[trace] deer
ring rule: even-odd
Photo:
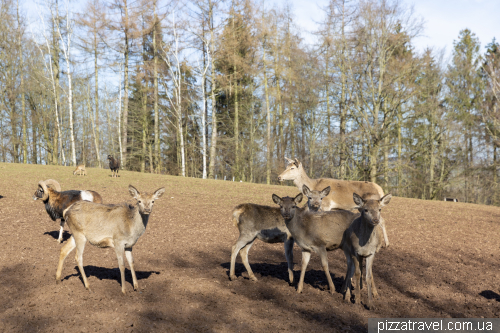
[[[354,294],[355,304],[360,304],[361,271],[362,272],[363,259],[366,259],[366,280],[368,296],[368,300],[366,305],[369,310],[375,308],[373,304],[373,298],[379,296],[373,279],[372,268],[375,255],[381,247],[383,234],[381,224],[381,209],[390,202],[392,195],[388,194],[379,199],[370,199],[366,200],[357,194],[353,192],[353,200],[356,204],[361,215],[353,221],[344,233],[341,246],[344,252],[347,262],[347,273],[341,290],[344,294],[344,301],[349,302],[351,298],[351,280],[354,274],[355,289]]]
[[[85,177],[86,175],[85,165],[83,164],[80,165],[79,164],[73,172],[73,175],[76,175],[76,173],[79,173],[80,177],[82,174],[82,172]]]
[[[248,259],[248,253],[255,240],[258,239],[266,243],[284,243],[285,256],[288,264],[289,282],[293,283],[294,279],[293,270],[293,251],[294,240],[287,228],[279,207],[273,207],[249,203],[244,203],[233,208],[232,213],[233,224],[239,229],[239,236],[232,248],[230,268],[229,276],[230,280],[236,280],[235,267],[236,258],[239,252],[242,261],[248,273],[250,279],[254,281],[258,281],[251,268]],[[314,212],[320,211],[321,202],[322,198],[328,194],[329,188],[319,191],[312,191],[307,188],[307,193],[308,201],[304,209]]]
[[[293,198],[288,196],[282,198],[273,193],[272,197],[274,202],[280,206],[280,211],[285,221],[286,226],[297,244],[302,249],[302,263],[300,277],[296,292],[301,293],[303,288],[305,273],[311,256],[311,252],[315,252],[320,256],[322,267],[328,281],[330,292],[334,294],[335,288],[329,272],[328,264],[327,251],[332,251],[340,248],[344,232],[348,228],[350,224],[357,216],[357,214],[347,210],[342,210],[319,212],[308,211],[305,207],[301,208],[297,206],[303,198],[303,194],[301,192]]]
[[[313,179],[309,178],[301,162],[296,158],[293,160],[285,157],[288,163],[287,168],[278,176],[278,180],[282,182],[286,180],[292,180],[301,192],[304,185],[313,190],[318,190],[323,189],[328,186],[332,189],[327,196],[323,198],[321,207],[323,211],[328,211],[336,209],[342,209],[349,210],[357,208],[352,199],[353,193],[357,193],[366,198],[380,198],[384,196],[383,189],[376,183],[364,181],[351,181],[328,178]],[[388,247],[389,243],[385,226],[385,221],[382,219],[381,224],[384,236],[385,246]]]
[[[161,188],[152,193],[140,192],[133,186],[129,184],[129,193],[136,201],[136,205],[122,204],[100,204],[83,201],[77,202],[63,212],[63,216],[70,229],[72,235],[70,239],[61,249],[56,275],[56,283],[60,283],[63,266],[65,259],[70,252],[76,248],[75,258],[86,289],[91,290],[83,267],[83,252],[87,240],[91,244],[100,248],[114,248],[117,257],[120,270],[122,293],[126,295],[124,262],[123,257],[124,253],[129,265],[132,276],[134,290],[138,290],[138,284],[134,268],[132,249],[141,235],[145,232],[153,206],[154,202],[163,195],[165,188]]]

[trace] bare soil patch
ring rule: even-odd
[[[329,266],[337,291],[331,295],[317,255],[313,254],[306,274],[304,292],[297,295],[295,285],[288,284],[287,267],[282,244],[265,244],[257,240],[249,253],[249,260],[259,281],[251,282],[239,258],[236,266],[237,282],[228,279],[231,248],[239,235],[230,218],[230,212],[235,205],[246,202],[273,205],[271,194],[294,195],[299,191],[293,186],[271,186],[125,172],[112,179],[110,170],[87,168],[87,176],[72,176],[72,167],[38,166],[0,163],[0,294],[0,331],[11,332],[153,332],[230,332],[291,331],[366,332],[369,317],[480,317],[491,318],[500,316],[500,264],[499,260],[500,208],[469,204],[396,198],[383,210],[391,246],[380,251],[374,262],[374,275],[380,295],[375,301],[377,309],[373,311],[344,302],[339,292],[346,269],[344,254],[339,250],[329,253]],[[50,220],[41,202],[32,200],[38,181],[50,178],[58,180],[64,189],[91,189],[100,193],[105,203],[133,202],[126,189],[130,183],[140,190],[152,191],[165,185],[167,191],[156,203],[146,232],[134,247],[134,256],[140,291],[133,292],[130,270],[126,270],[128,295],[121,294],[118,263],[113,249],[99,249],[87,244],[84,254],[84,267],[90,283],[91,293],[84,288],[73,254],[68,255],[63,271],[63,281],[56,285],[55,274],[61,246],[56,242],[59,225]],[[294,246],[295,277],[298,281],[301,256],[299,248]]]

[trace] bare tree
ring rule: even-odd
[[[73,110],[73,96],[71,64],[71,39],[73,31],[73,24],[71,18],[71,13],[69,9],[69,0],[66,0],[66,23],[65,40],[64,38],[57,20],[57,13],[52,13],[52,17],[53,23],[56,28],[59,37],[63,46],[62,50],[65,58],[67,67],[68,89],[68,104],[70,128],[70,133],[71,151],[73,166],[76,166],[75,135],[74,137]]]
[[[186,175],[185,147],[182,124],[183,109],[182,111],[182,97],[183,99],[182,91],[183,77],[181,69],[180,50],[179,40],[180,36],[178,32],[179,28],[175,18],[175,12],[172,13],[172,26],[173,40],[168,45],[161,47],[161,57],[167,65],[170,76],[172,79],[172,83],[174,87],[173,92],[173,96],[171,97],[167,94],[170,104],[173,109],[173,114],[176,120],[176,124],[178,135],[180,142],[181,166],[181,174],[184,178]]]

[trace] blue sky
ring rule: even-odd
[[[449,55],[453,47],[453,41],[457,39],[460,30],[468,28],[478,36],[482,46],[481,51],[483,54],[485,45],[491,42],[494,36],[500,41],[500,0],[401,0],[404,5],[414,6],[415,14],[423,18],[425,23],[424,27],[423,36],[416,39],[415,44],[418,51],[422,51],[428,46],[437,49],[441,49],[445,48],[446,54]],[[297,24],[307,31],[313,31],[315,28],[315,21],[321,21],[323,14],[320,8],[328,3],[328,0],[317,0],[313,1],[301,0],[292,0]]]

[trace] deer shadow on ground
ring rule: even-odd
[[[288,276],[288,267],[287,262],[282,262],[279,264],[257,263],[251,263],[252,272],[253,271],[257,278],[270,277],[276,278],[284,281],[290,284]],[[308,285],[319,290],[329,291],[329,285],[323,270],[307,269],[304,280],[304,285]],[[249,280],[248,274],[243,264],[241,263],[235,263],[235,273],[237,277],[242,277],[247,280]],[[343,276],[337,276],[330,272],[335,288],[336,293],[340,293],[344,278]],[[293,285],[297,285],[300,277],[300,265],[298,270],[294,268],[294,281]],[[221,263],[221,267],[227,269],[227,277],[229,277],[230,262]]]
[[[252,272],[253,271],[257,278],[266,277],[273,277],[285,281],[289,283],[288,274],[288,266],[286,262],[283,262],[279,264],[257,263],[251,263]],[[246,269],[242,263],[235,263],[235,273],[237,278],[241,276],[245,279],[249,280],[248,273]],[[219,265],[228,271],[226,273],[229,279],[230,262],[226,262]]]
[[[489,300],[495,300],[498,302],[500,302],[500,295],[497,293],[491,290],[483,290],[483,291],[479,293],[479,295]]]
[[[53,239],[57,240],[59,237],[59,230],[55,231],[45,232],[44,235],[48,235],[52,237]],[[62,239],[62,243],[63,243],[68,240],[71,236],[71,234],[67,231],[63,231]]]
[[[93,276],[101,280],[115,280],[121,283],[121,277],[119,268],[109,268],[99,267],[91,265],[86,265],[88,266],[84,266],[84,270],[87,277]],[[158,275],[161,273],[158,271],[136,271],[136,276],[138,281],[149,278],[153,273]],[[67,280],[73,277],[78,277],[83,285],[83,280],[81,276],[79,271],[78,266],[74,266],[76,273],[65,276],[62,280]],[[133,284],[132,276],[130,270],[127,268],[125,268],[125,279],[127,283]]]
[[[0,195],[0,199],[1,199],[5,198],[5,196]]]

